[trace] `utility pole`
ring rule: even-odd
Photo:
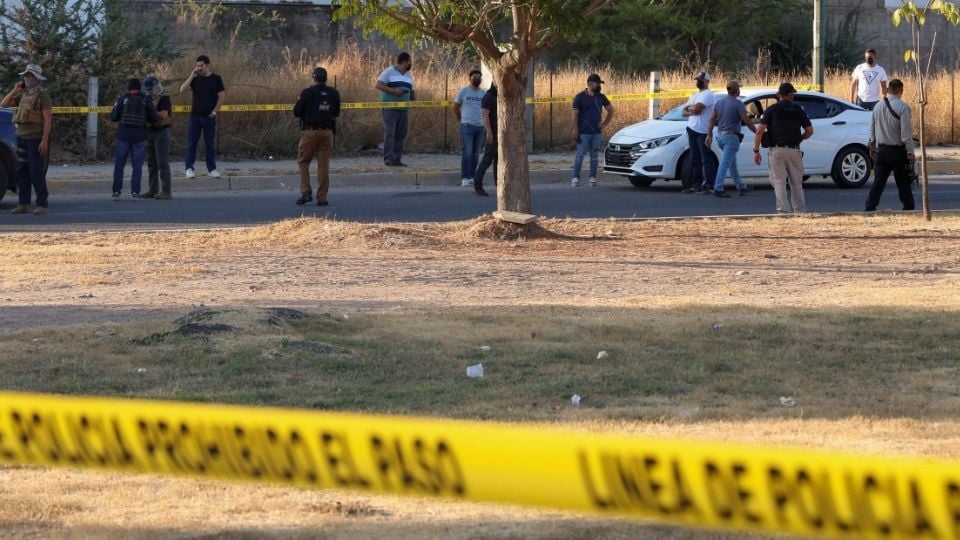
[[[825,31],[824,0],[814,0],[813,42],[812,68],[813,80],[813,84],[819,87],[819,91],[824,91],[824,37]]]

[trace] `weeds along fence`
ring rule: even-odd
[[[226,51],[213,55],[213,70],[225,79],[228,104],[258,104],[293,103],[302,89],[309,85],[313,67],[320,64],[329,70],[329,84],[338,88],[343,101],[378,101],[379,94],[373,86],[381,70],[392,63],[391,53],[342,46],[335,57],[317,58],[286,53],[284,63],[267,67],[255,66],[245,51]],[[220,155],[253,158],[295,156],[300,132],[291,111],[269,112],[224,112],[218,121]],[[413,69],[418,100],[452,100],[459,88],[467,83],[467,74],[475,61],[443,50],[415,52]],[[928,79],[927,139],[930,144],[958,143],[960,118],[955,97],[956,75],[953,70],[940,70]],[[459,148],[458,126],[450,108],[419,108],[410,110],[410,130],[406,147],[412,152],[456,152]],[[375,152],[383,136],[380,110],[374,109],[343,110],[335,142],[335,151],[344,154]],[[538,150],[573,149],[571,111],[567,103],[534,104],[533,145]],[[557,69],[537,68],[535,72],[535,97],[572,97],[584,88],[589,69],[570,65]],[[189,54],[182,59],[159,67],[156,72],[175,105],[190,105],[190,93],[179,94],[179,86],[194,65]],[[718,73],[714,73],[713,89],[723,89],[728,79],[737,78],[746,86],[777,86],[782,79],[809,84],[808,76],[787,76],[777,73]],[[645,93],[649,90],[648,75],[639,76],[597,68],[605,82],[605,94]],[[615,117],[608,135],[622,127],[648,118],[648,101],[618,101],[614,103]],[[850,81],[848,72],[828,72],[824,91],[842,99],[849,99]],[[691,73],[668,72],[661,75],[662,90],[693,90]],[[174,115],[172,157],[184,154],[186,142],[186,113]],[[103,114],[100,118],[100,155],[112,154],[114,125]],[[913,74],[890,74],[905,81],[905,98],[914,108],[915,124],[919,124],[915,80]],[[681,98],[660,100],[661,114],[685,101]],[[111,105],[115,96],[101,96],[101,104]],[[71,149],[70,141],[59,141],[61,150]]]

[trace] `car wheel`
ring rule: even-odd
[[[692,158],[689,151],[681,158],[680,165],[680,177],[682,188],[685,189],[691,187],[692,181]],[[713,161],[714,169],[718,167],[719,162],[715,154],[711,151],[707,157]],[[715,179],[706,179],[712,186]]]
[[[627,177],[632,185],[638,188],[642,188],[649,187],[653,183],[655,179],[649,177],[638,175],[632,175]]]
[[[836,157],[833,163],[831,175],[834,182],[839,186],[843,188],[857,188],[862,186],[869,180],[871,172],[872,165],[866,150],[860,147],[854,146],[850,146],[841,150]]]

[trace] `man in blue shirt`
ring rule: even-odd
[[[590,151],[590,171],[589,182],[591,186],[595,186],[599,159],[599,151],[603,138],[603,130],[613,119],[614,111],[607,97],[601,93],[601,86],[604,82],[598,74],[589,74],[587,81],[587,88],[575,96],[572,110],[573,132],[574,138],[577,145],[577,150],[571,182],[571,187],[578,187],[580,182],[579,178],[584,157]],[[606,117],[602,119],[602,112],[605,108],[607,112]]]
[[[705,144],[709,148],[712,143],[714,126],[718,131],[717,141],[722,153],[713,188],[713,194],[718,197],[725,198],[729,197],[724,188],[724,181],[728,169],[741,196],[745,195],[750,188],[743,180],[738,172],[736,159],[742,140],[741,124],[745,125],[755,134],[756,128],[747,114],[745,106],[739,99],[741,85],[738,81],[734,80],[727,83],[726,87],[728,95],[716,102],[712,116],[709,121]]]

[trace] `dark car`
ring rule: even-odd
[[[13,109],[0,109],[0,200],[2,200],[8,190],[12,192],[16,192],[15,170],[16,156],[16,136],[15,127],[12,122]]]

